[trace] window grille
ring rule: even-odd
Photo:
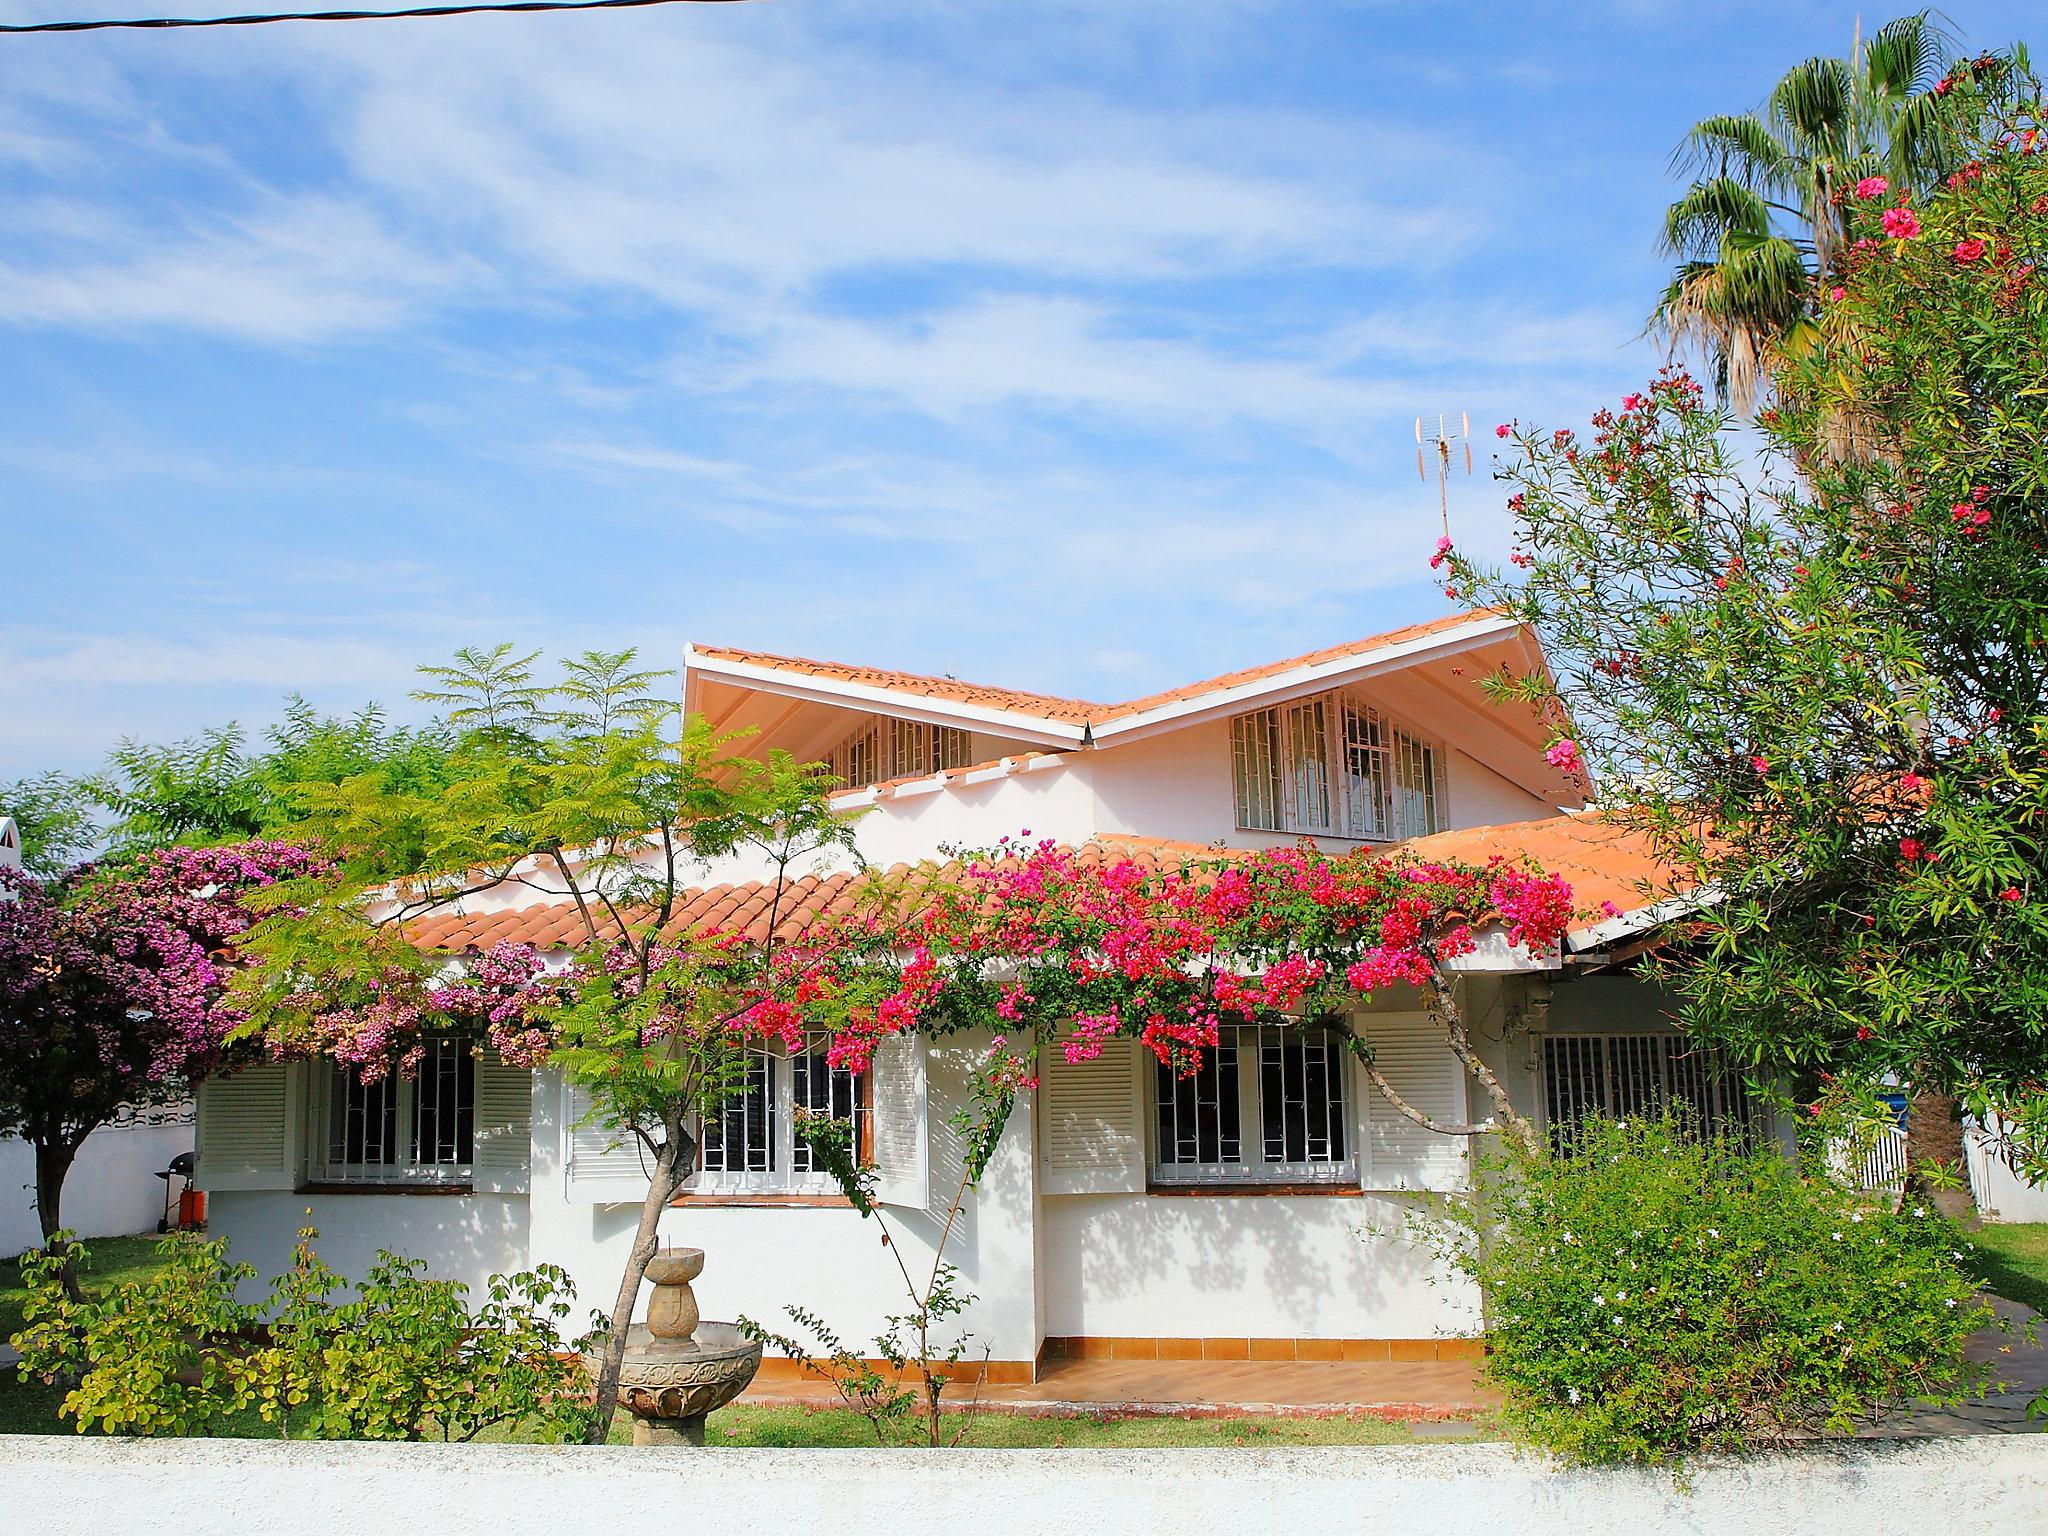
[[[871,720],[843,740],[827,757],[828,766],[841,782],[854,788],[895,778],[922,775],[972,765],[972,737],[966,730],[892,718]]]
[[[1544,1045],[1546,1107],[1552,1140],[1563,1143],[1582,1119],[1595,1115],[1618,1119],[1663,1113],[1674,1107],[1685,1111],[1703,1134],[1729,1134],[1754,1143],[1759,1131],[1758,1112],[1742,1076],[1718,1050],[1677,1034],[1598,1035],[1547,1035]]]
[[[713,1173],[762,1173],[776,1170],[775,1097],[773,1090],[777,1060],[765,1047],[747,1050],[740,1088],[724,1099],[717,1112],[706,1121],[701,1140],[702,1168]]]
[[[1218,1045],[1205,1053],[1200,1070],[1185,1075],[1162,1063],[1155,1065],[1153,1178],[1160,1183],[1333,1181],[1355,1177],[1355,1162],[1350,1144],[1344,1048],[1330,1031],[1294,1026],[1246,1026],[1224,1030]],[[1257,1127],[1256,1136],[1246,1136],[1245,1126]]]
[[[427,1039],[419,1066],[409,1076],[364,1082],[349,1068],[335,1063],[322,1064],[326,1080],[319,1137],[318,1177],[331,1182],[462,1182],[470,1176],[474,1153],[475,1058],[467,1041],[454,1036]]]
[[[806,1114],[851,1122],[852,1145],[858,1158],[863,1148],[868,1116],[860,1074],[831,1067],[828,1057],[830,1034],[818,1034],[807,1040],[805,1050],[789,1059],[793,1108]],[[818,1173],[809,1145],[800,1137],[793,1137],[791,1167],[796,1174]]]
[[[710,1193],[834,1193],[837,1189],[795,1130],[797,1111],[851,1121],[855,1154],[865,1161],[870,1137],[871,1107],[867,1075],[833,1068],[828,1060],[829,1034],[821,1032],[808,1037],[802,1049],[789,1054],[771,1045],[748,1049],[743,1085],[702,1125],[697,1188]]]
[[[1237,825],[1246,829],[1370,840],[1394,840],[1426,835],[1443,826],[1443,757],[1440,749],[1388,724],[1376,709],[1347,693],[1333,693],[1240,716],[1232,720],[1232,754]]]

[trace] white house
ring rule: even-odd
[[[1545,763],[1546,724],[1530,709],[1491,706],[1476,684],[1492,670],[1542,665],[1532,637],[1506,618],[1461,614],[1117,705],[706,646],[685,655],[684,705],[722,728],[754,727],[754,745],[830,761],[848,785],[862,857],[883,866],[1026,833],[1107,856],[1169,862],[1203,849],[1264,847],[1308,836],[1330,849],[1402,842],[1437,856],[1527,855],[1571,880],[1581,904],[1639,908],[1650,863],[1639,841],[1594,817],[1561,813],[1574,788]],[[1346,1054],[1312,1032],[1244,1029],[1192,1080],[1175,1080],[1129,1044],[1090,1064],[1043,1063],[1043,1086],[1018,1109],[950,1250],[976,1300],[966,1320],[997,1379],[1027,1379],[1051,1356],[1112,1352],[1137,1358],[1437,1358],[1473,1353],[1477,1298],[1393,1233],[1389,1217],[1412,1192],[1456,1187],[1466,1176],[1467,1147],[1391,1112]],[[343,1272],[361,1272],[378,1246],[425,1258],[436,1272],[469,1280],[547,1260],[568,1267],[588,1304],[609,1302],[645,1188],[636,1154],[577,1124],[581,1108],[556,1077],[474,1059],[451,1045],[406,1083],[368,1087],[317,1063],[254,1068],[207,1085],[199,1098],[199,1184],[212,1192],[212,1227],[269,1274],[308,1220]],[[905,1245],[928,1263],[960,1154],[947,1122],[977,1041],[893,1041],[861,1077],[831,1071],[822,1054],[762,1054],[750,1090],[706,1133],[702,1166],[666,1217],[663,1237],[709,1251],[699,1291],[707,1317],[778,1319],[785,1303],[809,1307],[856,1341],[902,1305],[874,1233],[807,1164],[789,1129],[796,1105],[854,1113]],[[1756,1119],[1739,1081],[1666,1027],[1659,997],[1616,967],[1653,913],[1590,922],[1548,955],[1483,946],[1461,978],[1464,1008],[1486,1057],[1540,1124],[1595,1107],[1622,1112],[1674,1095],[1711,1120]],[[1441,1036],[1412,1003],[1383,997],[1370,1024],[1380,1067],[1408,1100],[1444,1119],[1484,1118],[1483,1105]],[[573,925],[565,905],[519,904],[505,894],[417,925],[416,941],[449,951],[511,937],[559,947]],[[765,923],[763,871],[735,859],[708,871],[685,916],[727,929]],[[852,875],[826,867],[806,875],[791,922],[830,907]]]

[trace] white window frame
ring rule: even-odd
[[[1400,725],[1352,690],[1337,690],[1235,716],[1230,723],[1235,822],[1239,829],[1364,841],[1399,841],[1440,831],[1447,827],[1446,750],[1442,743]]]
[[[1355,1185],[1359,1182],[1359,1145],[1354,1112],[1357,1088],[1350,1068],[1351,1058],[1338,1033],[1299,1025],[1249,1024],[1223,1027],[1226,1038],[1234,1036],[1239,1120],[1239,1158],[1199,1162],[1166,1161],[1162,1149],[1162,1079],[1166,1071],[1148,1053],[1144,1062],[1150,1085],[1145,1096],[1149,1180],[1155,1187],[1308,1184]],[[1328,1037],[1336,1091],[1324,1127],[1325,1136],[1341,1137],[1343,1157],[1318,1160],[1268,1158],[1264,1137],[1262,1047],[1320,1032]],[[1216,1055],[1205,1051],[1205,1071]]]
[[[365,1085],[349,1067],[329,1060],[317,1064],[309,1173],[312,1182],[370,1187],[468,1187],[474,1183],[477,1066],[470,1041],[454,1036],[431,1041],[422,1067],[440,1071],[444,1064],[458,1074],[457,1112],[468,1111],[471,1160],[420,1159],[416,1142],[420,1084],[418,1071]],[[334,1114],[337,1089],[348,1097],[367,1097],[373,1093],[396,1096],[393,1157],[375,1162],[350,1162],[337,1158],[334,1151]],[[461,1102],[459,1090],[460,1058],[469,1058],[469,1097],[466,1107]]]
[[[795,1092],[796,1058],[777,1045],[749,1046],[749,1059],[765,1066],[771,1135],[765,1149],[770,1165],[764,1169],[725,1169],[706,1166],[713,1154],[706,1145],[701,1122],[698,1128],[698,1167],[686,1187],[696,1193],[736,1195],[839,1195],[842,1191],[826,1172],[797,1169],[798,1157],[806,1150],[795,1134]],[[871,1073],[851,1074],[857,1153],[873,1124]],[[829,1044],[829,1033],[813,1033],[806,1056],[823,1056]]]
[[[852,731],[825,758],[834,776],[849,788],[971,766],[973,757],[972,738],[967,730],[892,717],[873,716]]]

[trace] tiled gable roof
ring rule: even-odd
[[[1239,670],[1113,705],[1053,695],[967,683],[954,679],[727,647],[696,645],[691,648],[696,656],[983,708],[1007,711],[1069,725],[1097,725],[1312,666],[1420,640],[1478,620],[1499,616],[1496,610],[1484,609],[1454,614],[1255,667]]]

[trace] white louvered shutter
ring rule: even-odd
[[[651,1182],[641,1143],[630,1131],[612,1129],[590,1115],[592,1103],[588,1088],[567,1082],[563,1086],[565,1200],[580,1204],[638,1204],[646,1198]]]
[[[928,1079],[926,1041],[913,1033],[888,1037],[876,1046],[871,1067],[873,1090],[873,1152],[876,1168],[875,1197],[884,1204],[922,1210],[928,1203]]]
[[[1446,1034],[1424,1013],[1359,1015],[1357,1022],[1375,1052],[1375,1064],[1401,1099],[1436,1121],[1457,1124],[1467,1123],[1464,1067],[1451,1052]],[[1360,1177],[1363,1188],[1380,1190],[1453,1191],[1467,1187],[1467,1137],[1438,1134],[1402,1115],[1361,1071],[1361,1097],[1367,1107],[1367,1158]]]
[[[206,1191],[290,1190],[298,1183],[294,1111],[302,1095],[296,1091],[299,1070],[285,1064],[261,1063],[203,1081],[197,1094],[195,1185]]]
[[[1040,1068],[1041,1132],[1044,1144],[1045,1191],[1051,1194],[1144,1192],[1147,1182],[1140,1048],[1133,1040],[1110,1040],[1099,1058],[1070,1064],[1056,1043],[1049,1048]]]
[[[472,1183],[477,1192],[526,1193],[529,1188],[531,1130],[534,1075],[530,1069],[505,1064],[493,1047],[487,1045],[475,1068],[474,1135]]]

